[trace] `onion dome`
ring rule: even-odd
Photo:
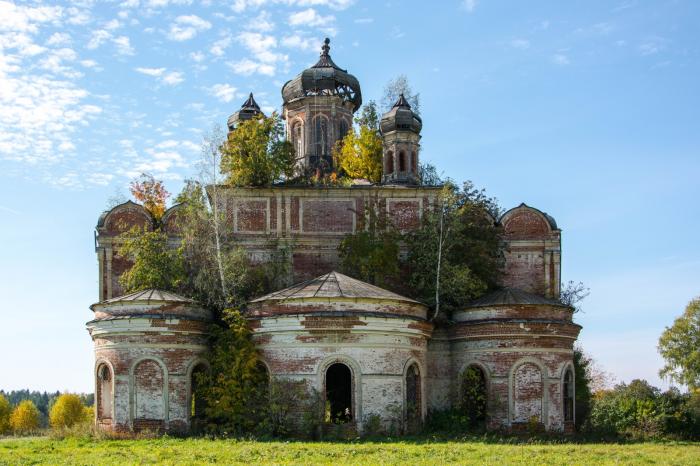
[[[228,118],[227,125],[230,131],[234,130],[240,122],[249,120],[258,115],[264,115],[254,98],[252,91],[248,98],[237,112],[235,112]]]
[[[383,115],[380,122],[381,133],[385,134],[393,131],[402,130],[412,131],[417,134],[422,130],[422,120],[417,114],[412,111],[411,107],[402,93],[399,97],[393,108]]]
[[[330,39],[326,38],[318,62],[310,68],[306,69],[296,77],[285,84],[282,89],[283,100],[285,104],[295,100],[309,96],[332,95],[338,95],[345,101],[352,102],[354,112],[361,106],[362,102],[360,86],[357,78],[335,64],[329,55],[330,45]]]

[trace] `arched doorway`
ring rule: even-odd
[[[340,363],[334,363],[327,368],[325,376],[325,421],[335,423],[345,423],[353,421],[352,373],[350,369],[347,365]]]
[[[474,364],[467,367],[462,374],[460,392],[461,397],[460,402],[462,410],[469,419],[472,425],[481,423],[486,419],[487,403],[487,392],[486,377],[482,368]]]
[[[409,433],[417,432],[420,428],[422,417],[422,404],[421,381],[419,367],[414,363],[407,369],[405,382],[406,390],[405,408],[406,416],[406,428]]]
[[[205,416],[206,403],[200,388],[208,371],[206,366],[200,363],[195,366],[191,373],[190,388],[191,392],[190,409],[190,415],[191,427],[196,430],[203,421]]]

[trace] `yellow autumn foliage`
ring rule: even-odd
[[[39,428],[40,414],[34,403],[30,400],[22,400],[19,404],[13,411],[10,417],[10,425],[15,434],[24,434],[34,432]]]

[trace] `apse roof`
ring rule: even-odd
[[[102,302],[99,304],[109,304],[135,302],[173,302],[192,303],[192,300],[168,291],[153,289],[146,289],[148,290],[139,291],[121,296],[115,297]]]
[[[331,299],[344,298],[354,299],[358,298],[388,300],[411,302],[421,304],[416,301],[392,292],[333,271],[319,277],[294,285],[290,287],[258,298],[251,301],[253,303],[275,300],[279,301],[315,298],[327,298]]]
[[[544,297],[540,295],[528,292],[515,288],[507,287],[487,294],[469,303],[468,307],[483,307],[505,305],[548,305],[564,307],[570,307],[557,300]]]

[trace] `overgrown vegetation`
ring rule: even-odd
[[[226,183],[235,186],[268,186],[277,181],[294,177],[295,155],[292,144],[284,138],[284,130],[281,118],[275,113],[270,117],[258,116],[243,122],[233,132],[229,132],[228,136],[222,147],[221,171],[226,177]]]
[[[361,114],[356,118],[357,129],[352,128],[334,150],[334,158],[336,167],[341,175],[356,179],[365,179],[373,183],[381,183],[383,150],[382,141],[379,129],[379,119],[375,103],[371,101],[362,108]]]

